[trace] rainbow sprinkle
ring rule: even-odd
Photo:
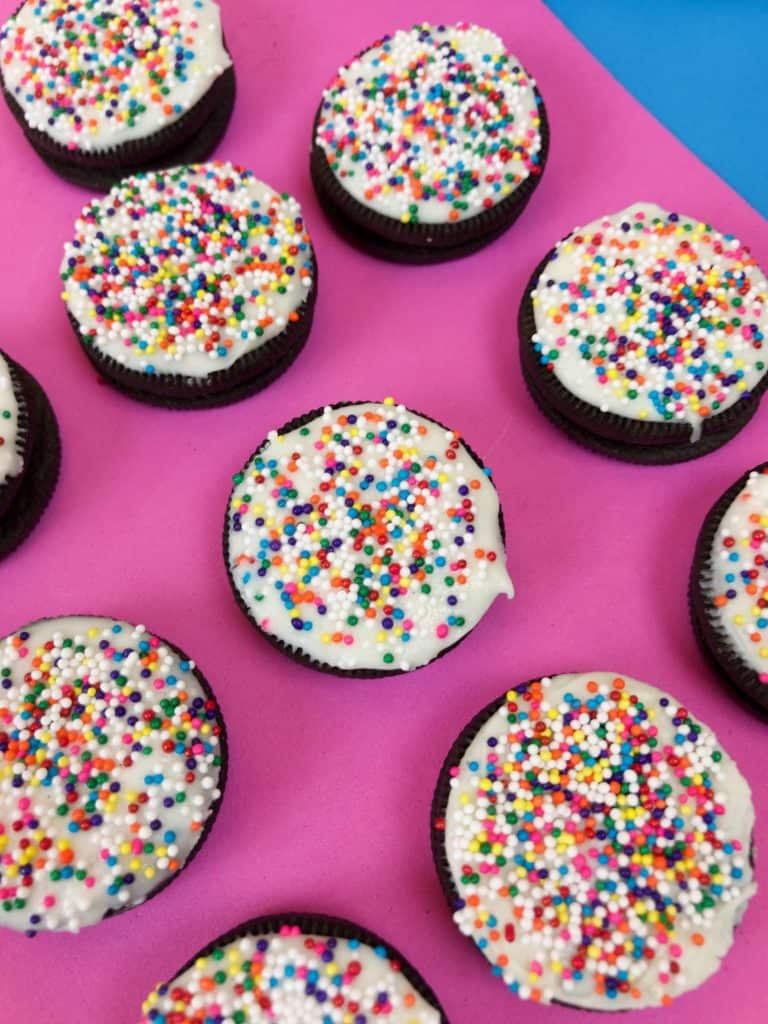
[[[454,917],[462,932],[470,936],[512,992],[541,1002],[560,1001],[589,1008],[616,1009],[664,1004],[702,981],[717,968],[753,890],[750,847],[754,817],[747,785],[712,733],[675,700],[640,682],[604,673],[545,678],[509,692],[476,732],[460,762],[450,769],[450,793],[445,817],[434,824],[442,831],[453,883],[458,895]]]

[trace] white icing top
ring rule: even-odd
[[[286,194],[280,195],[245,169],[218,162],[131,177],[116,185],[105,198],[92,200],[75,224],[75,240],[66,245],[61,270],[66,305],[95,349],[131,370],[149,374],[179,374],[199,378],[234,365],[242,357],[261,348],[301,315],[298,311],[313,286],[313,253],[297,201]]]
[[[22,451],[23,445],[19,433],[19,406],[6,360],[0,352],[0,485],[4,484],[11,478],[19,474],[23,467]]]
[[[688,422],[694,441],[699,437],[703,420],[734,405],[757,385],[768,368],[764,338],[768,335],[768,283],[746,247],[731,235],[721,235],[701,221],[666,211],[653,204],[636,203],[625,210],[577,229],[555,248],[555,258],[544,267],[533,295],[536,329],[533,341],[540,360],[571,393],[603,411],[638,420]]]
[[[750,853],[754,816],[749,786],[709,728],[698,723],[676,700],[643,683],[609,673],[565,674],[529,685],[524,693],[510,690],[500,708],[480,726],[458,766],[452,768],[445,824],[445,850],[460,903],[453,919],[473,939],[513,993],[545,1002],[560,1001],[579,1007],[617,1010],[659,1005],[701,983],[715,971],[732,943],[733,931],[755,889]]]
[[[498,594],[513,595],[500,532],[498,495],[487,475],[470,456],[456,434],[387,399],[383,404],[361,403],[326,410],[305,425],[281,435],[273,431],[261,450],[236,477],[228,514],[228,560],[233,581],[253,620],[266,632],[319,662],[344,670],[411,670],[426,664],[472,629]]]
[[[504,200],[530,175],[540,173],[540,119],[533,81],[517,59],[507,52],[501,39],[489,30],[468,24],[435,27],[423,24],[384,38],[339,71],[323,95],[315,139],[327,156],[332,169],[351,196],[380,214],[407,222],[442,223],[469,218]]]
[[[206,1012],[225,1022],[241,1019],[249,1024],[348,1024],[373,1024],[384,1019],[390,1024],[440,1024],[441,1015],[410,983],[398,966],[394,967],[385,946],[372,947],[359,941],[301,933],[297,927],[283,927],[277,934],[247,935],[220,946],[167,984],[159,986],[145,1001],[140,1024],[148,1024],[169,1019],[166,1015],[173,1013],[176,1024],[193,1024]],[[254,985],[245,989],[242,983],[250,978]]]
[[[720,628],[724,630],[733,646],[743,659],[757,674],[761,682],[768,684],[768,539],[768,466],[751,473],[745,486],[723,517],[715,537],[710,562],[712,574],[705,587],[713,597],[709,614]]]
[[[0,34],[3,86],[22,108],[27,123],[71,150],[103,151],[132,140],[146,138],[179,119],[198,102],[231,62],[223,44],[219,6],[212,0],[27,0],[20,11],[8,20]]]
[[[113,912],[138,905],[182,867],[198,843],[214,803],[218,800],[222,755],[219,712],[194,675],[194,663],[181,658],[143,627],[105,618],[73,617],[37,621],[0,642],[0,924],[20,931],[77,930]]]

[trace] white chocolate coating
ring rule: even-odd
[[[70,149],[93,152],[106,151],[129,141],[145,139],[183,117],[232,63],[223,45],[219,6],[212,0],[26,0],[21,10],[7,21],[0,35],[0,54],[4,87],[23,109],[27,124]]]
[[[176,374],[198,379],[233,366],[241,358],[260,349],[284,331],[312,290],[314,273],[313,252],[296,199],[278,194],[248,171],[226,163],[216,162],[132,177],[116,185],[105,198],[91,201],[75,224],[75,240],[66,245],[61,269],[66,307],[97,352],[110,357],[127,369],[151,375]]]
[[[251,616],[261,629],[321,663],[343,670],[410,670],[424,665],[473,629],[498,594],[514,595],[505,564],[497,491],[455,434],[387,399],[383,404],[361,403],[323,411],[316,419],[283,435],[272,432],[260,453],[236,477],[228,514],[228,564],[233,581]]]
[[[701,983],[714,972],[733,941],[733,932],[755,890],[750,854],[754,815],[748,784],[707,727],[699,724],[672,698],[643,683],[610,673],[559,675],[507,695],[500,708],[480,726],[457,767],[452,767],[445,823],[445,850],[454,884],[464,905],[453,916],[461,931],[472,938],[511,991],[523,997],[593,1009],[625,1009],[659,1005]]]
[[[768,372],[768,282],[745,246],[731,236],[719,234],[708,225],[648,203],[636,203],[625,210],[579,228],[556,246],[555,257],[543,269],[533,293],[536,331],[532,340],[540,360],[573,395],[603,411],[642,421],[690,423],[692,441],[698,440],[704,420],[729,408],[751,392]]]
[[[19,404],[13,386],[8,365],[1,352],[0,355],[0,486],[11,478],[18,475],[23,467],[22,449],[23,445],[19,432]]]
[[[731,644],[741,657],[757,674],[761,682],[768,685],[768,527],[768,470],[751,472],[746,484],[724,515],[714,539],[710,560],[712,575],[706,584],[706,592],[712,596],[708,615],[718,629],[724,631]]]
[[[144,1003],[141,1024],[150,1024],[175,1011],[183,1014],[180,1024],[191,1022],[196,1011],[207,1010],[226,1021],[236,1020],[238,1011],[247,1024],[326,1024],[330,1021],[372,1024],[382,1019],[392,1024],[440,1024],[441,1015],[412,985],[400,970],[393,968],[385,946],[371,947],[357,940],[312,935],[287,926],[278,933],[237,938],[197,961],[168,984],[159,986]],[[251,979],[254,987],[242,989],[243,980]],[[184,993],[182,1001],[171,993]],[[220,971],[227,977],[215,980]]]
[[[137,905],[181,869],[199,842],[214,803],[218,801],[222,751],[218,711],[193,673],[194,663],[181,658],[144,628],[108,618],[75,617],[37,621],[0,642],[0,833],[0,925],[23,931],[75,931],[101,920],[106,914]]]
[[[532,79],[495,33],[474,25],[462,24],[451,26],[418,25],[380,41],[339,71],[324,93],[315,139],[325,153],[338,180],[353,197],[373,211],[404,222],[443,223],[467,219],[504,200],[527,178],[540,172],[540,115]]]

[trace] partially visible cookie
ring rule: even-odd
[[[690,577],[689,596],[691,615],[699,644],[720,670],[741,692],[764,711],[768,711],[768,539],[768,462],[745,474],[721,496],[707,515],[699,534]]]
[[[639,463],[662,464],[697,458],[727,443],[754,415],[768,383],[768,281],[745,246],[731,235],[722,235],[704,222],[645,203],[640,203],[575,230],[553,249],[535,271],[523,297],[519,318],[520,352],[524,378],[533,399],[549,419],[575,441],[608,456]]]
[[[436,996],[412,965],[388,943],[353,923],[324,915],[291,913],[253,919],[217,939],[189,961],[171,981],[158,986],[145,1002],[140,1024],[194,1024],[213,1022],[303,1024],[373,1024],[385,1019],[390,1024],[448,1024]]]
[[[51,405],[41,387],[31,375],[7,355],[0,351],[0,559],[10,554],[23,542],[39,521],[51,498],[59,476],[61,449],[58,427]]]
[[[259,391],[287,369],[298,356],[309,335],[317,292],[317,266],[298,201],[285,193],[278,193],[242,167],[216,162],[139,175],[120,182],[102,199],[94,199],[82,212],[62,262],[63,297],[75,332],[90,362],[110,384],[135,399],[173,408],[197,409],[232,403]]]
[[[162,890],[197,853],[216,817],[226,777],[226,738],[218,706],[204,677],[186,655],[142,626],[104,617],[72,616],[35,621],[0,641],[0,925],[32,934],[42,931],[75,931],[142,903]]]
[[[219,6],[212,0],[138,0],[117,4],[108,0],[26,0],[0,31],[1,76],[4,97],[31,146],[51,169],[66,179],[89,188],[106,190],[120,179],[143,170],[201,161],[209,157],[226,129],[236,96],[234,70],[223,40]]]
[[[664,1005],[701,984],[718,970],[755,888],[751,853],[755,815],[749,786],[712,731],[676,699],[642,682],[609,672],[547,676],[516,687],[478,713],[462,732],[443,764],[432,807],[432,845],[437,870],[457,926],[475,945],[510,992],[524,998],[594,1010],[621,1010]]]
[[[377,41],[338,72],[325,91],[314,124],[310,168],[317,195],[334,226],[353,243],[375,255],[400,262],[431,263],[467,255],[494,240],[518,219],[541,179],[548,153],[549,131],[544,106],[533,79],[494,32],[469,24],[431,26],[420,24]]]
[[[311,667],[341,675],[376,677],[414,670],[449,652],[473,630],[498,595],[513,596],[514,590],[506,568],[503,525],[498,495],[486,467],[456,432],[387,398],[384,402],[343,403],[309,412],[270,434],[234,479],[224,530],[224,558],[236,600],[256,628],[279,649]]]

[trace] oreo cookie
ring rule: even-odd
[[[317,196],[333,225],[352,243],[381,258],[408,263],[433,263],[467,255],[499,237],[520,215],[540,182],[548,154],[549,130],[544,105],[532,77],[492,31],[472,25],[434,26],[422,24],[380,39],[339,70],[326,89],[314,122],[310,169]]]
[[[519,316],[520,356],[523,375],[532,398],[549,419],[575,441],[602,454],[637,463],[664,464],[697,458],[724,445],[751,420],[768,385],[768,281],[745,246],[731,235],[721,235],[709,225],[648,203],[639,203],[573,232],[553,249],[535,271],[523,296]]]
[[[0,351],[0,559],[9,555],[23,542],[38,523],[50,500],[58,480],[61,458],[61,444],[56,418],[47,396],[34,378],[16,362]]]
[[[2,90],[9,107],[31,145],[46,164],[61,177],[90,189],[106,190],[122,178],[138,172],[205,160],[213,151],[226,130],[235,100],[235,74],[224,43],[218,5],[212,0],[177,0],[172,4],[143,0],[118,5],[105,0],[27,0],[5,24],[0,34]]]
[[[224,558],[235,599],[255,627],[276,647],[307,666],[342,676],[380,677],[414,670],[449,652],[477,625],[497,595],[513,596],[514,590],[505,565],[504,532],[498,495],[482,462],[456,432],[387,398],[383,403],[353,402],[315,410],[270,433],[235,478],[224,526]]]
[[[286,193],[277,193],[247,170],[225,163],[212,163],[138,175],[116,185],[107,196],[87,204],[75,226],[74,239],[66,245],[61,271],[68,314],[82,348],[96,370],[114,387],[135,399],[172,408],[199,409],[232,403],[261,390],[287,369],[299,355],[310,333],[317,290],[317,265],[298,202]]]
[[[289,913],[256,918],[221,936],[189,960],[170,982],[159,985],[144,1002],[140,1024],[194,1024],[198,1021],[271,1021],[325,1024],[332,1021],[371,1024],[385,1018],[390,1024],[448,1024],[435,994],[412,965],[388,943],[356,924],[329,915]]]
[[[143,903],[163,890],[196,855],[216,818],[226,778],[227,752],[224,724],[208,683],[187,655],[142,627],[105,617],[73,616],[35,621],[0,641],[0,750],[3,756],[0,793],[0,925],[33,934],[43,931],[75,931]]]
[[[512,994],[544,1003],[558,1003],[589,1010],[623,1010],[665,1005],[716,973],[754,892],[752,838],[755,816],[749,785],[711,731],[674,698],[642,682],[609,672],[547,676],[515,687],[481,711],[460,734],[442,767],[432,806],[432,846],[437,871],[457,926],[476,946]]]
[[[768,463],[763,463],[745,474],[721,496],[707,515],[698,537],[689,583],[689,607],[696,637],[703,652],[739,692],[764,711],[768,712],[768,529]]]

